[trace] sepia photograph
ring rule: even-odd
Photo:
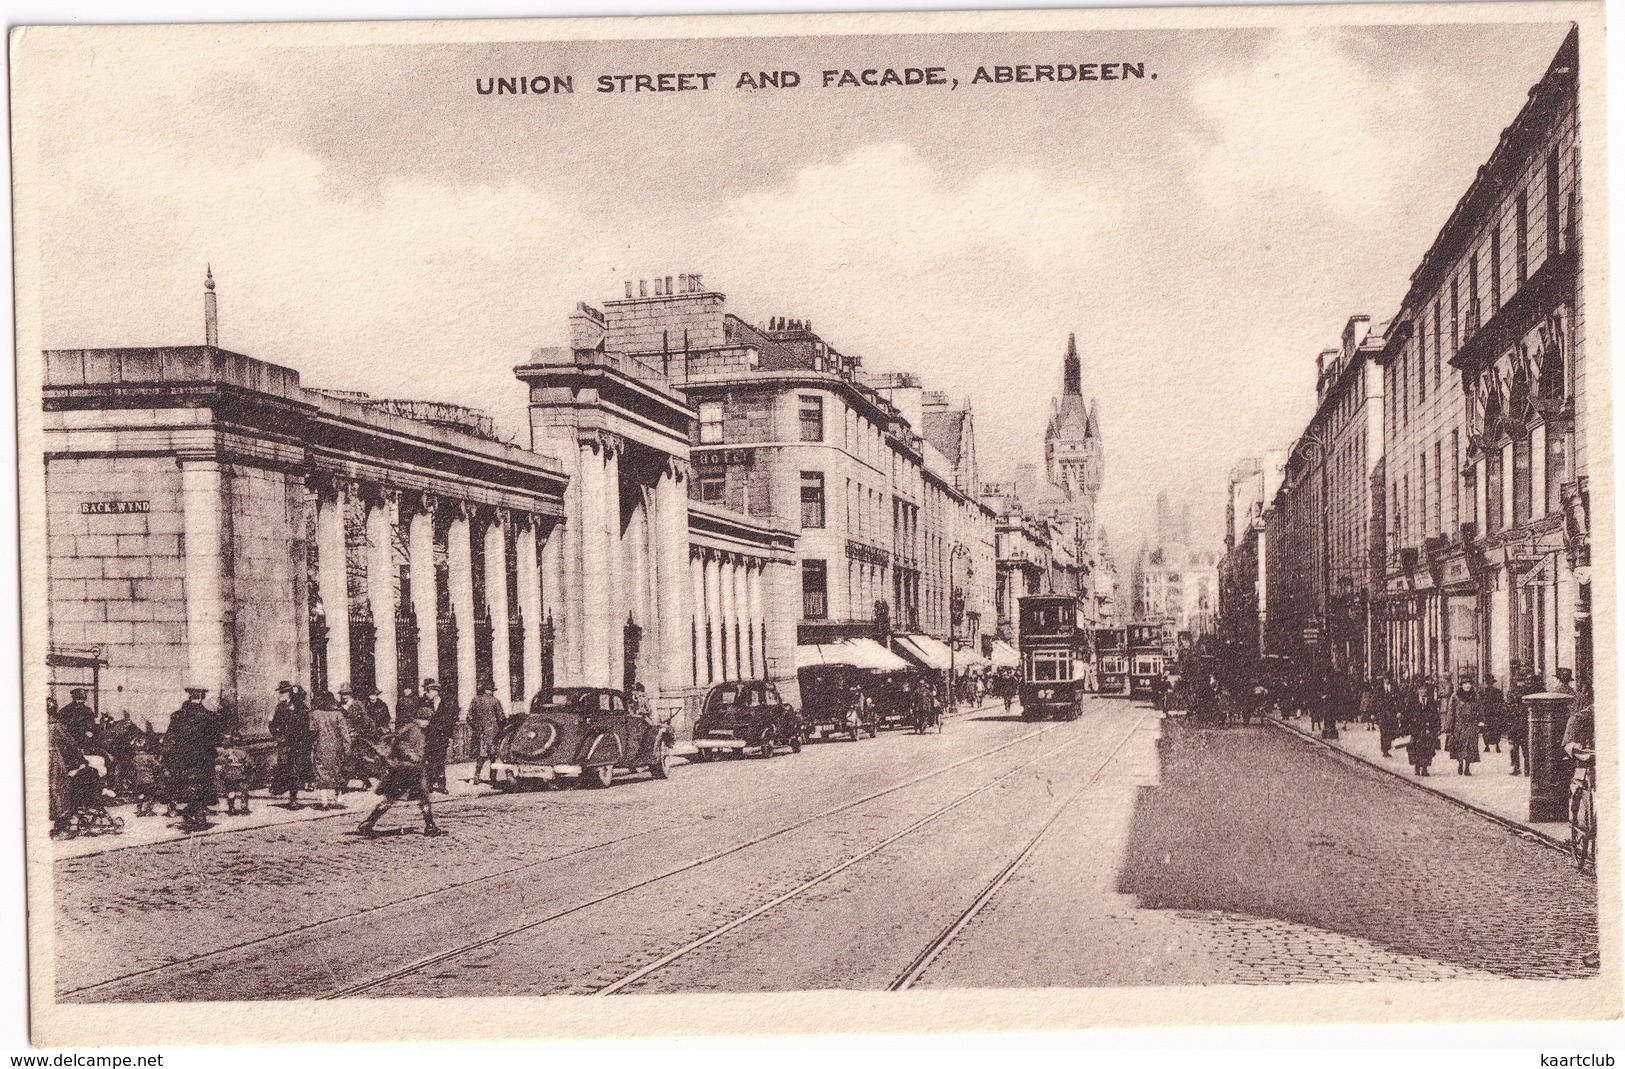
[[[10,46],[30,1018],[34,1044],[731,1036],[1248,1025],[1615,1020],[1621,1013],[1614,508],[1602,5],[1555,2],[497,21],[14,26]],[[253,1028],[216,1034],[223,1003]]]

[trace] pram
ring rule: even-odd
[[[104,787],[107,760],[100,755],[90,754],[85,757],[86,765],[71,776],[70,802],[72,811],[60,834],[65,837],[84,835],[121,834],[124,826],[124,820],[107,812],[107,803],[113,793]]]

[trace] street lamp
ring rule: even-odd
[[[948,708],[950,712],[956,708],[956,631],[964,609],[964,597],[957,585],[954,562],[961,557],[969,558],[969,550],[963,543],[955,541],[950,552],[949,567],[949,609],[950,623],[949,640],[950,660],[948,684]]]
[[[1312,445],[1319,451],[1320,573],[1320,644],[1325,653],[1326,682],[1329,689],[1332,685],[1333,669],[1329,636],[1330,626],[1331,581],[1329,520],[1330,512],[1328,484],[1329,450],[1325,440],[1307,429],[1299,437],[1299,445]],[[1335,711],[1329,708],[1323,711],[1321,736],[1326,739],[1338,739]]]

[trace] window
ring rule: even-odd
[[[723,406],[721,402],[701,402],[699,406],[699,444],[719,444],[723,442]]]
[[[799,400],[800,440],[804,442],[820,442],[824,440],[824,421],[823,398],[815,395],[802,395]]]
[[[803,608],[803,617],[807,619],[825,619],[828,613],[827,588],[828,583],[826,562],[821,560],[807,560],[802,563]]]
[[[1436,300],[1433,309],[1434,316],[1433,359],[1433,379],[1436,389],[1441,381],[1442,349],[1442,327],[1441,302]]]
[[[1485,535],[1493,534],[1500,530],[1502,525],[1502,484],[1501,455],[1499,450],[1492,450],[1485,457]]]
[[[1480,322],[1479,262],[1478,255],[1475,251],[1471,256],[1469,262],[1469,297],[1465,335],[1468,339],[1478,329]]]
[[[1450,306],[1452,317],[1452,327],[1451,334],[1453,355],[1460,349],[1459,288],[1459,279],[1454,277],[1451,281]]]
[[[1528,280],[1528,201],[1527,191],[1523,191],[1518,194],[1515,204],[1515,224],[1516,228],[1515,251],[1516,279],[1520,285]]]
[[[823,473],[802,471],[801,476],[801,527],[806,528],[825,528],[825,482]]]
[[[1028,653],[1028,681],[1033,683],[1050,682],[1066,682],[1072,679],[1072,658],[1069,651],[1050,651],[1036,650]]]
[[[699,500],[706,503],[721,503],[725,501],[726,481],[725,473],[706,473],[699,475],[698,481]]]
[[[1490,265],[1491,299],[1491,313],[1498,311],[1501,305],[1501,232],[1499,224],[1492,228],[1490,242],[1491,261]]]
[[[1452,529],[1449,533],[1453,535],[1458,531],[1461,520],[1461,492],[1459,430],[1452,430],[1450,455],[1451,465],[1449,470],[1452,488],[1452,500],[1450,518]]]
[[[1562,507],[1562,485],[1567,476],[1566,451],[1566,440],[1563,434],[1555,432],[1549,424],[1546,439],[1546,491],[1545,512],[1549,515],[1560,512]]]
[[[1560,250],[1561,233],[1560,204],[1560,176],[1557,156],[1554,152],[1548,156],[1546,171],[1547,259],[1555,256]]]
[[[1426,340],[1426,315],[1424,310],[1418,336],[1417,400],[1419,406],[1425,402],[1426,396],[1427,363]]]
[[[1514,524],[1526,522],[1530,517],[1532,503],[1531,499],[1532,487],[1532,447],[1530,436],[1526,433],[1517,436],[1512,442],[1513,470],[1513,515],[1511,520]]]
[[[1432,526],[1435,533],[1444,533],[1442,516],[1443,484],[1442,441],[1436,441],[1434,447],[1434,484]]]
[[[1477,487],[1477,473],[1476,466],[1470,466],[1461,476],[1463,501],[1462,522],[1476,524],[1479,520],[1476,501]]]

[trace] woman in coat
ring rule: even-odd
[[[285,682],[279,685],[278,692],[286,696],[278,703],[268,728],[276,746],[276,762],[270,787],[271,794],[289,794],[288,808],[299,808],[297,797],[299,791],[304,790],[312,778],[312,741],[310,717],[303,689]]]
[[[1444,722],[1446,745],[1451,757],[1457,762],[1458,775],[1471,775],[1471,765],[1479,761],[1479,736],[1482,724],[1482,704],[1471,679],[1465,679],[1460,682],[1456,691],[1449,699]]]
[[[315,807],[321,809],[340,808],[339,791],[347,784],[350,748],[354,732],[335,698],[324,691],[317,699],[310,715],[312,775],[318,799]]]
[[[56,836],[70,830],[75,809],[73,793],[74,777],[86,764],[82,750],[73,730],[59,715],[53,707],[49,712],[50,761],[49,766],[49,815],[52,822],[51,836]]]

